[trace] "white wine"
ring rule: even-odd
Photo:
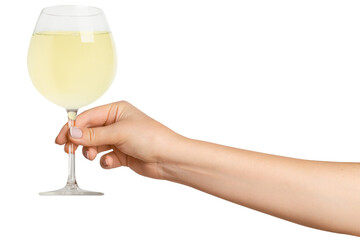
[[[28,54],[28,68],[30,76],[35,87],[41,94],[54,103],[67,109],[77,109],[89,104],[97,99],[108,89],[112,82],[116,71],[116,57],[115,48],[111,34],[108,32],[79,32],[71,31],[55,32],[36,32],[32,37]]]

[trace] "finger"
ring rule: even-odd
[[[113,123],[119,120],[125,111],[125,109],[131,104],[125,101],[121,101],[113,103],[93,108],[85,111],[77,116],[75,125],[78,127],[94,127],[108,125]],[[65,124],[62,128],[55,140],[55,143],[61,145],[65,144],[68,141],[66,136],[68,131],[68,124]]]
[[[67,153],[69,153],[70,145],[73,143],[66,143],[64,147],[64,151]],[[79,145],[73,144],[73,152],[71,153],[73,153],[77,150],[78,146]]]
[[[113,148],[109,145],[101,145],[103,146],[88,147],[84,146],[82,149],[82,150],[84,157],[90,160],[94,160],[96,157],[98,153],[112,149]]]
[[[61,145],[65,144],[67,141],[68,124],[66,123],[62,128],[57,136],[55,140],[55,143]]]
[[[130,104],[125,101],[121,101],[113,103],[93,108],[85,111],[77,116],[76,122],[76,126],[79,127],[92,127],[105,126],[113,123],[118,121],[121,117],[123,114],[125,110]]]
[[[128,165],[127,160],[127,155],[119,151],[112,151],[108,153],[103,155],[100,160],[100,164],[104,169],[108,169],[115,168],[122,166],[126,166]]]
[[[77,145],[90,146],[110,145],[114,145],[120,142],[123,137],[117,126],[114,124],[103,127],[89,128],[85,128],[71,127],[69,131],[68,137],[70,141]]]

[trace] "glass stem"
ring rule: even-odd
[[[68,164],[68,174],[67,185],[72,184],[70,185],[76,184],[75,171],[75,151],[74,146],[71,142],[69,145]],[[68,120],[68,128],[70,129],[71,127],[75,126],[75,122],[77,114],[77,110],[71,109],[72,110],[67,110]]]

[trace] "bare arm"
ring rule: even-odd
[[[69,130],[66,123],[56,139],[56,143],[64,145],[67,152],[69,140],[76,145],[83,145],[83,155],[90,160],[94,160],[100,152],[111,150],[100,158],[101,166],[106,169],[110,169],[122,166],[127,166],[139,174],[149,177],[163,179],[187,185],[219,197],[256,210],[303,225],[324,230],[360,236],[360,163],[327,162],[296,159],[238,149],[201,141],[186,138],[176,133],[143,113],[129,103],[123,101],[91,109],[79,115],[76,124],[77,128]]]
[[[162,167],[165,179],[187,185],[219,197],[256,210],[281,218],[303,225],[324,230],[360,236],[360,163],[327,162],[303,160],[272,155],[233,148],[201,141],[187,139],[178,142],[178,147],[173,149],[170,154],[164,156],[166,164]]]

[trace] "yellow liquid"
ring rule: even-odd
[[[111,33],[107,32],[40,32],[33,35],[31,41],[28,54],[28,68],[30,76],[35,87],[41,94],[54,103],[68,109],[77,109],[89,104],[99,98],[110,86],[114,77],[116,70],[116,56],[115,49]]]

